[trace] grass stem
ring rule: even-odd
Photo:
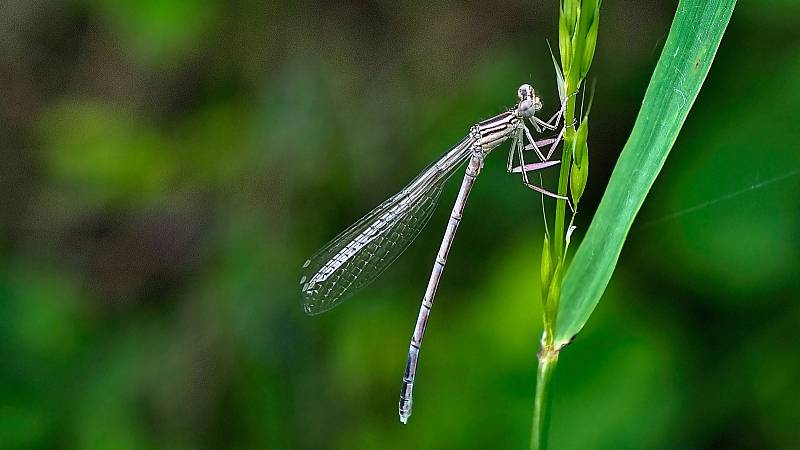
[[[588,111],[582,119],[581,127],[576,128],[576,104],[577,94],[591,65],[596,44],[601,0],[560,0],[559,33],[559,54],[561,58],[561,67],[554,61],[559,79],[563,81],[562,101],[566,100],[563,119],[565,127],[557,193],[564,198],[570,195],[575,209],[585,188],[588,175],[588,149],[587,145],[588,123]],[[565,230],[567,199],[557,199],[553,235],[545,234],[542,257],[541,277],[542,281],[543,331],[538,358],[537,380],[532,429],[531,449],[538,450],[546,449],[547,441],[551,378],[558,360],[559,347],[554,345],[562,279],[567,267],[567,234]],[[576,211],[574,209],[569,225],[572,225]]]
[[[534,410],[532,428],[531,450],[543,450],[547,448],[547,443],[549,423],[551,394],[550,393],[552,376],[558,361],[558,352],[553,350],[552,347],[543,347],[538,356],[538,361],[536,391],[534,403]]]
[[[569,173],[571,165],[572,153],[571,149],[575,138],[575,115],[576,95],[572,95],[577,91],[577,87],[567,79],[565,84],[567,96],[567,102],[564,119],[564,123],[568,125],[565,130],[564,140],[557,193],[562,196],[566,196],[569,183]],[[559,199],[556,204],[554,241],[554,255],[556,259],[556,264],[564,260],[565,223],[566,209],[566,200]]]

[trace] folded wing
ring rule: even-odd
[[[472,138],[466,138],[443,155],[434,163],[427,168],[402,190],[381,204],[335,238],[304,263],[300,281],[304,312],[311,314],[318,314],[327,311],[376,279],[416,238],[427,223],[438,202],[444,183],[459,165],[469,157]]]

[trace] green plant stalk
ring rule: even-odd
[[[577,95],[573,95],[577,92],[579,83],[576,70],[570,70],[565,76],[565,91],[567,98],[567,103],[564,116],[564,122],[567,126],[565,130],[564,141],[557,193],[566,197],[569,183],[569,173],[571,165],[572,152],[571,150],[574,142],[575,132],[575,111]],[[565,223],[566,207],[566,200],[557,200],[555,222],[555,254],[559,261],[563,261],[564,257],[565,237],[564,227]],[[582,44],[575,47],[579,47],[582,52]]]
[[[563,275],[565,240],[564,224],[566,209],[566,200],[559,200],[556,207],[555,232],[553,239],[554,250],[553,254],[555,266],[549,288],[544,290],[546,302],[543,306],[544,327],[538,361],[535,399],[534,404],[531,449],[536,450],[542,450],[547,448],[551,396],[550,391],[551,379],[558,361],[558,349],[554,346],[555,328],[560,295],[559,291]],[[575,128],[573,124],[565,130],[565,140],[558,186],[558,194],[566,196],[568,186],[572,154],[571,150],[575,134]],[[571,84],[567,81],[564,86],[568,96],[565,111],[565,123],[571,124],[574,120],[575,112],[575,95],[569,95],[577,90],[575,83]]]
[[[541,352],[538,359],[537,378],[532,429],[531,450],[543,450],[547,448],[547,440],[549,424],[551,396],[550,394],[551,384],[551,380],[558,361],[558,352]]]
[[[543,450],[547,448],[551,397],[550,392],[551,379],[558,361],[558,349],[554,346],[556,320],[560,295],[559,290],[563,274],[565,239],[564,225],[566,209],[566,200],[557,200],[555,224],[553,239],[554,250],[552,254],[555,259],[556,268],[553,273],[550,283],[550,289],[546,289],[546,301],[543,307],[544,327],[538,361],[535,399],[534,404],[531,450]],[[575,128],[573,124],[565,130],[564,147],[559,178],[558,189],[558,194],[566,196],[568,186],[572,154],[571,149],[575,134]],[[567,81],[565,86],[568,97],[565,113],[565,123],[571,124],[574,120],[575,112],[575,95],[568,96],[577,89]]]
[[[571,62],[569,67],[562,67],[565,80],[565,93],[567,102],[564,114],[564,124],[566,125],[557,193],[562,196],[567,196],[571,169],[576,130],[575,126],[576,122],[575,118],[577,93],[582,81],[581,72],[582,57],[586,48],[586,37],[580,33],[580,25],[589,12],[579,13],[578,23],[574,35],[571,40]],[[556,207],[553,244],[556,264],[566,269],[566,236],[565,231],[566,209],[566,200],[556,200]],[[548,338],[544,344],[548,347],[552,347],[560,296],[560,292],[556,292],[556,296],[550,299],[546,309],[549,313],[545,323],[545,333]],[[564,271],[563,269],[559,274],[558,284],[560,286]]]
[[[563,95],[566,102],[563,119],[565,127],[557,194],[567,197],[570,186],[574,152],[577,143],[584,152],[586,144],[586,133],[577,133],[575,116],[577,92],[590,66],[596,45],[600,0],[561,0],[559,24],[559,53],[561,57],[561,69],[556,68],[564,77]],[[544,324],[538,359],[536,394],[534,405],[531,449],[546,449],[547,444],[550,404],[550,388],[552,376],[557,364],[559,348],[555,345],[556,327],[562,280],[566,267],[566,240],[565,225],[567,200],[557,200],[553,236],[545,236],[542,271],[543,312]],[[576,206],[585,185],[585,175],[577,171],[573,189],[573,199]]]
[[[565,81],[565,90],[567,97],[567,104],[565,109],[564,120],[564,124],[570,124],[565,130],[561,164],[559,175],[558,188],[557,192],[559,195],[566,196],[569,183],[569,178],[574,140],[575,136],[575,125],[574,127],[576,100],[577,84],[571,75]],[[553,253],[556,258],[556,264],[564,261],[565,257],[564,251],[565,245],[565,230],[566,200],[558,199],[556,205],[554,235],[553,239],[554,247]],[[557,311],[557,304],[554,304],[552,310]]]

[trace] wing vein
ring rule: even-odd
[[[379,205],[313,255],[303,266],[301,284],[304,310],[309,314],[317,314],[331,309],[378,277],[414,240],[427,223],[437,203],[445,182],[455,170],[469,157],[473,139],[466,137],[424,170],[399,192]]]

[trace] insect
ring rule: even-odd
[[[471,189],[483,166],[485,158],[498,146],[511,138],[507,167],[508,173],[520,173],[524,185],[544,195],[563,200],[567,199],[531,182],[526,174],[560,164],[559,160],[550,160],[564,133],[564,127],[553,137],[535,141],[526,121],[539,133],[558,130],[565,104],[562,95],[562,107],[546,122],[535,115],[542,107],[541,101],[530,84],[524,84],[518,88],[518,102],[512,109],[480,122],[471,127],[469,134],[425,169],[398,193],[386,200],[328,243],[303,264],[300,282],[304,311],[311,315],[320,314],[333,308],[377,278],[414,240],[431,217],[446,181],[462,164],[467,163],[463,180],[452,210],[423,298],[411,340],[400,393],[399,412],[401,422],[406,424],[412,412],[412,395],[420,349],[438,285]],[[538,162],[525,164],[524,152],[535,151]],[[515,157],[520,163],[514,167]]]

